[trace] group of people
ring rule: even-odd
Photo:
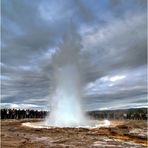
[[[141,111],[139,112],[89,112],[88,115],[93,118],[98,119],[118,119],[123,120],[121,119],[136,120],[147,120],[148,116],[147,112],[145,111]],[[1,119],[16,119],[33,118],[44,118],[50,113],[47,111],[30,110],[29,109],[25,110],[26,109],[1,109]]]
[[[125,114],[124,118],[126,119],[139,120],[147,120],[148,116],[148,114],[143,112],[138,113],[138,112],[133,113],[131,112],[127,113],[129,114]]]
[[[22,109],[23,110],[19,109],[1,109],[1,119],[17,119],[32,118],[45,118],[47,116],[48,112],[46,111],[31,110],[27,109],[28,110]]]
[[[132,120],[147,120],[148,116],[148,114],[146,110],[144,111],[127,111],[123,112],[113,111],[104,111],[96,112],[98,111],[91,112],[89,113],[90,117],[97,119],[117,119],[121,120],[125,119]]]

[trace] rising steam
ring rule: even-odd
[[[86,124],[86,118],[84,114],[81,106],[82,90],[82,83],[83,81],[81,76],[80,67],[81,67],[80,60],[80,48],[81,48],[79,35],[75,32],[73,31],[69,31],[69,33],[65,35],[62,43],[60,44],[59,48],[53,58],[53,64],[54,68],[53,79],[54,92],[51,97],[50,103],[51,109],[49,117],[46,120],[46,124],[53,126],[64,127],[78,126]]]

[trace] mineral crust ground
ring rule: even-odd
[[[111,125],[108,127],[103,127],[91,129],[83,128],[47,128],[49,129],[43,128],[34,128],[23,126],[22,127],[22,123],[29,122],[38,122],[41,120],[34,119],[29,120],[31,119],[25,120],[27,119],[23,120],[1,120],[1,147],[4,148],[140,148],[147,147],[147,123],[146,121],[138,120],[117,120],[111,121]]]

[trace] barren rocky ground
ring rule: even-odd
[[[147,126],[146,121],[139,121],[141,120],[135,121],[111,121],[111,126],[107,127],[102,127],[93,129],[79,128],[59,128],[43,129],[39,129],[22,126],[23,121],[24,122],[28,122],[28,120],[16,121],[18,120],[2,120],[1,123],[1,147],[4,148],[59,148],[139,148],[146,147],[147,145]],[[35,122],[39,120],[37,120],[31,120],[31,122]]]

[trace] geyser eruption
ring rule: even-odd
[[[52,93],[49,98],[50,108],[50,113],[47,117],[44,122],[32,123],[23,123],[23,126],[28,126],[34,128],[42,128],[61,127],[59,128],[66,127],[73,127],[94,128],[104,126],[109,126],[110,124],[111,123],[107,120],[103,121],[89,121],[85,115],[82,108],[81,103],[83,95],[82,92],[83,85],[84,79],[84,74],[82,78],[83,67],[80,60],[80,51],[81,47],[80,42],[80,36],[74,31],[69,31],[69,33],[65,35],[62,43],[61,43],[53,56],[52,60],[53,70],[54,71],[52,77],[50,85],[52,86],[50,93],[52,92]]]
[[[53,96],[52,102],[51,107],[52,105],[50,116],[49,114],[48,124],[55,126],[73,126],[80,125],[84,124],[84,120],[85,120],[83,112],[81,108],[80,99],[80,92],[81,91],[77,90],[81,88],[78,85],[78,80],[79,74],[76,66],[75,65],[67,64],[57,70],[57,77],[56,75],[57,83],[57,87],[54,95]]]
[[[54,71],[53,75],[54,79],[53,80],[54,92],[52,95],[50,102],[51,109],[50,110],[50,114],[48,118],[46,120],[46,125],[53,126],[63,127],[82,126],[87,123],[86,122],[86,118],[84,114],[81,106],[82,90],[82,79],[80,69],[81,66],[80,61],[80,49],[81,47],[80,42],[80,38],[77,33],[70,31],[69,33],[65,35],[62,43],[61,43],[57,52],[53,57],[53,66]]]

